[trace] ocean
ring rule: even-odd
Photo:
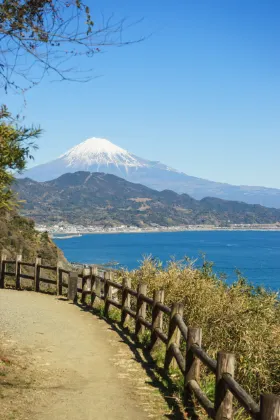
[[[98,264],[108,264],[116,263],[118,267],[125,267],[129,269],[138,268],[145,256],[151,256],[159,259],[165,264],[173,258],[180,260],[188,257],[196,261],[197,266],[201,265],[205,254],[206,260],[214,263],[214,271],[218,274],[223,273],[227,275],[227,282],[232,282],[237,278],[235,270],[239,270],[252,284],[265,286],[274,290],[280,289],[280,232],[266,231],[193,231],[189,232],[181,232],[141,233],[101,234],[85,235],[66,239],[62,237],[54,239],[55,243],[61,248],[69,261],[87,264],[93,263]]]

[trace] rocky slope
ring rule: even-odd
[[[0,213],[0,252],[5,252],[8,258],[14,259],[16,254],[22,254],[25,262],[29,261],[34,263],[35,257],[40,256],[45,264],[54,265],[59,261],[67,265],[67,262],[62,251],[58,248],[56,246],[49,237],[47,233],[40,233],[35,230],[33,221],[20,216],[14,211],[2,211]]]

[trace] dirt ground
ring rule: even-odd
[[[159,419],[166,418],[178,419],[182,416],[175,412],[168,402],[173,397],[160,392],[153,377],[143,364],[139,363],[139,357],[111,325],[97,316],[64,300],[53,296],[24,291],[0,290],[0,404],[1,420],[12,419],[56,420],[69,419],[97,420],[124,419]]]

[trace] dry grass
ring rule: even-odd
[[[236,282],[229,286],[213,274],[210,264],[205,263],[202,269],[195,269],[191,263],[185,263],[171,262],[166,269],[162,268],[161,264],[151,259],[146,259],[140,269],[129,273],[134,289],[139,281],[147,283],[149,296],[154,290],[165,289],[165,303],[170,306],[174,302],[184,302],[184,318],[187,325],[194,327],[201,327],[203,334],[203,346],[211,357],[215,358],[218,350],[236,353],[236,380],[257,400],[261,392],[267,392],[280,393],[280,313],[279,298],[277,294],[260,288],[256,288],[247,283],[244,279],[238,278]],[[204,376],[201,381],[208,381]]]

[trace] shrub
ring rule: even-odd
[[[267,392],[280,393],[280,308],[278,294],[249,284],[246,280],[238,276],[237,280],[231,285],[227,285],[224,280],[214,275],[210,264],[204,263],[201,269],[194,268],[193,264],[189,261],[182,263],[171,261],[165,270],[160,263],[150,258],[144,261],[140,269],[127,273],[132,279],[133,288],[140,281],[147,283],[148,287],[148,292],[151,296],[153,290],[165,289],[165,303],[169,306],[174,302],[184,302],[184,319],[188,326],[202,328],[203,346],[209,355],[214,358],[219,350],[236,353],[236,379],[249,393],[257,399],[261,392]]]

